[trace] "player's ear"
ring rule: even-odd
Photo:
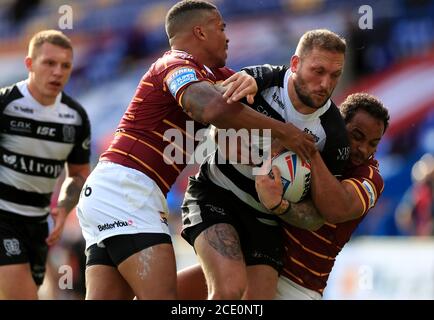
[[[296,55],[294,55],[291,57],[290,64],[290,68],[292,73],[296,73],[300,62],[300,57]]]
[[[193,29],[193,33],[195,37],[201,40],[205,40],[206,38],[206,36],[202,26],[194,26]]]
[[[32,58],[29,56],[27,56],[24,60],[25,65],[26,67],[29,72],[32,71]]]

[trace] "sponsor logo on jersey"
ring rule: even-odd
[[[11,155],[3,154],[3,161],[4,163],[9,165],[11,166],[16,163],[17,159],[17,156],[15,155]]]
[[[217,213],[221,215],[226,215],[226,213],[224,209],[224,208],[219,207],[214,205],[208,204],[206,204],[205,207],[206,207],[210,210],[209,211]]]
[[[32,133],[32,124],[29,122],[18,120],[11,120],[10,123],[10,127],[11,131],[20,132]]]
[[[49,177],[57,178],[63,170],[63,164],[56,164],[44,162],[37,161],[36,159],[24,156],[23,155],[9,154],[4,151],[3,152],[1,160],[4,164],[13,169],[27,174],[34,174]]]
[[[178,69],[173,72],[172,73],[166,81],[166,83],[172,95],[175,97],[180,88],[182,88],[185,84],[196,81],[198,80],[194,69],[186,67],[183,67]]]
[[[87,137],[82,143],[82,148],[85,150],[89,150],[90,146],[90,137]]]
[[[56,128],[52,128],[47,126],[38,126],[36,131],[37,135],[44,136],[46,136],[55,137],[56,133]]]
[[[313,133],[310,129],[306,128],[304,128],[304,132],[308,133],[309,134],[314,138],[316,144],[317,142],[318,144],[318,142],[320,139],[318,136]]]
[[[70,143],[74,142],[75,138],[75,130],[74,126],[70,125],[63,125],[63,130],[62,128],[63,134],[63,138],[64,142],[66,142]]]
[[[272,96],[272,100],[276,103],[278,104],[278,105],[281,109],[285,109],[285,105],[280,98],[277,93],[278,92],[274,92]]]
[[[372,208],[375,204],[376,199],[375,194],[375,193],[371,184],[366,180],[365,179],[362,183],[362,186],[363,184],[365,190],[367,191],[368,195],[369,204],[369,208]]]
[[[34,112],[35,111],[31,108],[22,106],[13,106],[14,110],[19,111],[23,112],[21,113],[26,113],[33,114]]]
[[[133,221],[131,220],[125,221],[121,221],[117,220],[119,221],[115,221],[112,223],[106,223],[102,225],[99,225],[97,226],[99,231],[109,230],[115,228],[131,226],[133,223]]]
[[[256,105],[255,107],[257,112],[264,114],[266,116],[271,117],[271,116],[267,110],[261,105]]]
[[[345,161],[349,159],[350,151],[350,147],[344,147],[342,148],[338,148],[338,153],[337,160],[343,160]]]
[[[15,238],[10,238],[12,239],[3,239],[3,244],[6,251],[6,255],[8,256],[17,255],[21,254],[20,243],[19,245],[19,240]]]
[[[253,74],[253,77],[257,79],[260,78],[258,79],[263,79],[263,76],[262,67],[256,67],[251,70]]]
[[[66,113],[58,113],[59,118],[66,119],[74,119],[75,117],[75,115],[74,114]]]

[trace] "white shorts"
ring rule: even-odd
[[[170,235],[166,217],[168,212],[166,199],[156,183],[150,178],[140,171],[110,162],[100,162],[87,179],[81,192],[79,202],[77,206],[77,214],[87,248],[94,244],[101,246],[104,239],[117,235],[144,233],[165,233]]]
[[[317,291],[311,290],[299,285],[286,277],[280,276],[278,281],[277,288],[277,293],[274,300],[319,300],[323,297]]]

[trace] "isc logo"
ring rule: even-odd
[[[47,136],[54,137],[56,132],[56,130],[55,128],[51,128],[46,126],[38,126],[37,130],[36,131],[37,134],[43,136]]]

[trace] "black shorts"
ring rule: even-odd
[[[13,213],[1,212],[0,217],[0,265],[9,265],[25,263],[30,263],[32,277],[37,285],[41,285],[43,281],[45,273],[45,266],[47,258],[48,246],[45,241],[48,234],[48,224],[46,220],[46,216],[42,217],[25,217]]]
[[[86,266],[97,265],[104,265],[116,267],[126,259],[136,253],[142,250],[152,246],[164,243],[172,244],[171,238],[168,234],[162,233],[139,233],[135,234],[117,235],[103,240],[104,247],[100,247],[95,244],[90,246],[86,251]]]
[[[263,264],[273,266],[279,273],[283,265],[283,241],[281,228],[276,217],[261,212],[244,203],[231,192],[216,185],[209,180],[202,176],[198,178],[190,177],[186,193],[182,207],[182,217],[183,229],[181,233],[182,237],[193,246],[195,240],[200,233],[211,226],[220,223],[226,223],[232,225],[238,233],[239,238],[246,265],[256,265]]]

